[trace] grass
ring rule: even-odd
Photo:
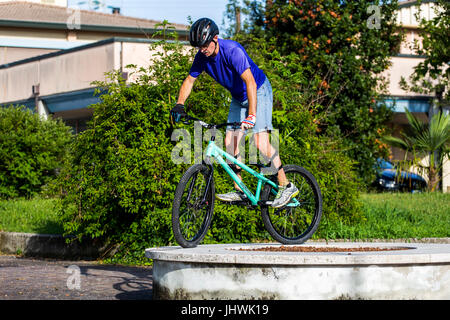
[[[418,193],[414,194],[404,193],[383,193],[381,194],[362,194],[361,199],[363,206],[364,220],[354,224],[346,224],[339,222],[331,222],[324,218],[314,238],[343,239],[388,239],[411,238],[444,237],[450,237],[450,194],[434,193]],[[36,198],[31,200],[18,199],[14,200],[0,200],[0,230],[14,232],[61,234],[64,230],[58,222],[55,206],[59,200],[55,199],[48,199]]]
[[[330,222],[324,221],[316,237],[335,239],[388,239],[411,238],[446,237],[450,237],[450,194],[436,193],[383,193],[381,194],[362,194],[361,199],[363,205],[364,221],[352,225],[339,222]]]
[[[34,233],[57,234],[62,234],[63,228],[58,222],[55,206],[58,200],[56,199],[50,199],[37,198],[30,200],[22,199],[4,200],[0,200],[0,231]]]

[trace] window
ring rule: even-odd
[[[85,118],[83,119],[70,119],[64,120],[64,121],[66,125],[71,127],[74,134],[78,134],[86,130],[87,128],[87,122],[91,119]]]
[[[412,112],[421,112],[428,113],[431,104],[430,102],[431,98],[397,98],[388,98],[384,100],[388,107],[391,107],[394,112],[399,112],[403,113],[407,109]]]

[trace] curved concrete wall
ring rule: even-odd
[[[155,248],[146,250],[146,256],[154,260],[153,273],[154,299],[384,299],[450,299],[450,244],[370,243],[336,243],[328,244],[313,244],[318,247],[343,247],[348,248],[365,246],[408,248],[403,250],[359,252],[285,252],[239,251],[238,248],[258,248],[269,244],[229,245],[206,245],[191,249],[182,249],[178,247]]]

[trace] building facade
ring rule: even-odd
[[[405,35],[404,41],[401,45],[399,54],[391,58],[391,67],[383,74],[387,77],[389,84],[387,89],[388,93],[385,100],[392,108],[394,112],[394,117],[389,125],[393,130],[395,136],[399,136],[401,132],[405,130],[408,125],[405,109],[409,110],[418,118],[425,122],[429,122],[432,116],[437,112],[435,95],[428,95],[405,91],[400,85],[400,81],[402,77],[407,80],[411,75],[418,64],[424,61],[426,57],[418,55],[414,48],[414,44],[417,40],[420,46],[421,41],[419,23],[421,19],[431,20],[436,16],[437,10],[441,9],[435,5],[435,1],[427,0],[423,0],[418,7],[418,0],[400,1],[397,16],[397,23],[401,28]],[[447,160],[444,165],[442,176],[442,182],[441,186],[443,191],[450,192],[450,161]],[[404,159],[405,152],[396,148],[392,148],[392,160],[400,160]],[[446,106],[443,111],[448,114],[450,109],[450,106]],[[413,171],[418,171],[413,168],[409,168]]]
[[[52,5],[45,4],[52,1],[0,1],[0,105],[23,105],[38,112],[45,117],[50,115],[61,118],[77,132],[82,131],[93,112],[88,106],[99,101],[94,95],[93,81],[105,80],[105,72],[116,70],[124,71],[125,65],[132,64],[145,67],[151,62],[153,53],[149,51],[149,45],[158,29],[159,21],[125,17],[116,12],[110,14],[67,8],[67,1],[53,1]],[[187,38],[187,25],[174,25],[182,41]]]

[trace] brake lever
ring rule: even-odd
[[[187,118],[183,120],[182,119],[182,123],[186,125],[189,125],[193,122],[189,121],[192,119]]]

